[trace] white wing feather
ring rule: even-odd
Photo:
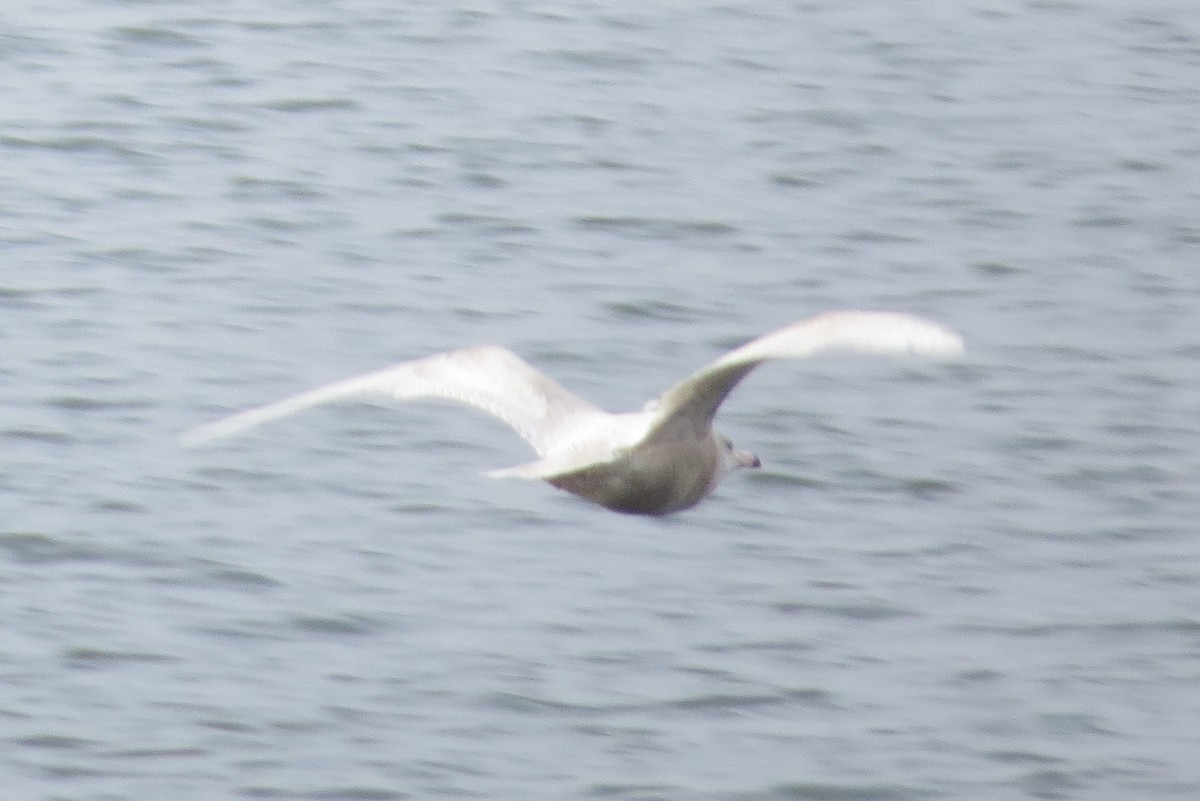
[[[737,383],[762,362],[770,359],[807,357],[829,352],[848,352],[903,355],[907,354],[946,358],[958,357],[964,352],[963,341],[958,334],[939,324],[917,317],[900,313],[861,311],[840,311],[823,314],[788,326],[754,340],[732,351],[674,386],[646,407],[659,415],[648,440],[672,436],[682,425],[688,434],[707,429],[718,408]]]
[[[503,347],[482,346],[433,355],[326,385],[195,428],[184,434],[180,441],[187,446],[201,445],[321,404],[366,397],[403,400],[425,398],[439,398],[475,407],[507,423],[542,456],[551,451],[565,431],[591,417],[605,413],[564,388]]]

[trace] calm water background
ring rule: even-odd
[[[670,3],[48,2],[0,10],[0,617],[0,771],[6,799],[924,799],[961,798],[1174,799],[1200,797],[1200,37],[1200,6],[1187,2],[755,3],[703,6]],[[602,406],[630,409],[727,348],[778,325],[833,307],[877,307],[925,313],[963,331],[971,353],[961,366],[831,360],[773,365],[747,380],[724,409],[721,428],[768,466],[730,479],[704,506],[663,521],[615,516],[540,485],[487,482],[477,473],[528,458],[509,430],[464,410],[424,405],[316,410],[203,452],[180,451],[175,435],[216,415],[404,358],[475,342],[505,343]]]

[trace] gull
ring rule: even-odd
[[[489,477],[540,480],[617,512],[660,516],[692,507],[711,493],[725,476],[737,469],[762,466],[755,454],[735,448],[730,440],[712,429],[713,418],[730,391],[755,368],[766,360],[803,358],[824,353],[866,353],[953,358],[964,353],[961,336],[940,324],[907,314],[875,311],[835,311],[794,323],[740,346],[676,384],[639,411],[615,414],[602,410],[558,384],[507,349],[499,346],[469,347],[402,362],[380,370],[328,384],[197,427],[180,437],[186,447],[198,446],[318,405],[352,399],[441,399],[474,407],[506,423],[535,450],[538,460],[486,473]]]

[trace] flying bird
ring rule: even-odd
[[[604,411],[558,384],[504,347],[477,346],[431,355],[323,386],[195,428],[180,437],[184,446],[198,446],[317,405],[357,398],[441,399],[471,406],[492,415],[513,428],[538,453],[535,461],[486,473],[490,477],[539,480],[618,512],[660,516],[692,507],[712,492],[724,477],[736,469],[760,467],[758,456],[740,449],[712,428],[713,417],[729,393],[744,377],[766,360],[805,357],[828,352],[853,352],[950,358],[963,354],[962,337],[942,325],[911,315],[872,311],[836,311],[789,325],[736,348],[678,383],[636,412],[614,414]]]

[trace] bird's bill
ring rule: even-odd
[[[737,466],[741,468],[760,468],[762,463],[759,458],[752,452],[741,450],[737,450],[734,455]]]

